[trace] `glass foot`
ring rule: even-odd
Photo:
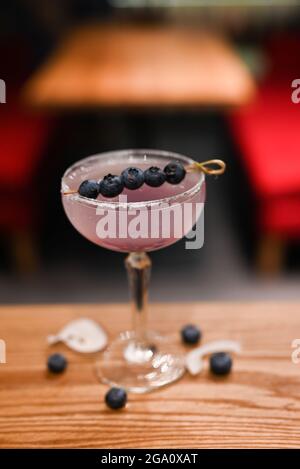
[[[96,366],[98,376],[101,381],[112,386],[117,386],[122,387],[131,392],[139,393],[143,393],[168,384],[179,379],[184,373],[185,369],[183,356],[178,353],[178,349],[175,344],[169,340],[154,333],[148,333],[145,342],[139,343],[135,340],[135,336],[133,332],[125,332],[109,346]]]

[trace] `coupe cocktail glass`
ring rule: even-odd
[[[145,184],[137,190],[124,189],[120,196],[110,199],[100,196],[94,200],[80,196],[76,191],[84,179],[94,179],[99,180],[109,173],[119,175],[125,169],[132,166],[144,169],[154,166],[162,168],[170,162],[179,161],[186,167],[193,165],[194,160],[179,154],[157,150],[134,149],[108,152],[89,157],[77,162],[66,171],[62,179],[62,201],[67,216],[75,228],[87,239],[100,246],[116,251],[128,253],[125,263],[128,274],[132,302],[133,330],[122,333],[106,350],[97,365],[98,375],[102,381],[112,385],[121,386],[133,392],[145,392],[179,379],[184,372],[184,361],[177,348],[171,341],[147,329],[147,300],[151,266],[151,261],[148,252],[169,246],[188,233],[195,224],[203,209],[205,196],[205,177],[203,172],[192,171],[187,173],[182,182],[176,185],[165,183],[159,187],[150,187]],[[101,217],[106,217],[106,222],[112,221],[112,236],[104,236],[99,224]],[[160,228],[163,221],[169,219],[168,235],[163,235]],[[147,222],[137,235],[137,225],[141,226],[142,221]],[[137,224],[137,213],[142,215]],[[182,216],[186,207],[187,212]],[[135,229],[130,231],[133,225]]]

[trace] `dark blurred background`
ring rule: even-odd
[[[75,231],[64,215],[60,199],[60,179],[64,170],[77,159],[107,150],[138,147],[163,149],[182,153],[199,160],[221,157],[228,163],[228,172],[217,180],[209,180],[205,213],[205,244],[202,250],[185,250],[183,240],[167,249],[153,253],[153,273],[151,296],[153,300],[268,299],[295,299],[300,297],[300,105],[292,102],[292,81],[300,77],[300,10],[298,1],[209,1],[49,0],[2,0],[0,10],[0,77],[6,83],[6,102],[0,104],[0,303],[79,302],[123,301],[128,297],[122,255],[92,245]],[[131,29],[136,32],[126,47],[128,58],[122,64],[114,63],[125,42],[118,34]],[[133,67],[135,57],[143,57],[143,73]],[[162,79],[169,84],[173,94],[163,93]],[[130,74],[133,84],[138,76],[137,87],[126,88]],[[174,35],[174,42],[163,39],[170,29]],[[149,92],[149,82],[160,91],[158,95]],[[155,56],[148,43],[152,33]],[[147,31],[147,48],[143,44],[143,31]]]

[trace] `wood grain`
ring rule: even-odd
[[[97,382],[94,371],[95,354],[87,357],[71,352],[62,344],[48,348],[44,337],[56,331],[73,318],[87,316],[96,319],[113,335],[129,326],[129,313],[126,305],[69,305],[0,307],[0,338],[5,340],[7,345],[7,364],[0,364],[0,446],[41,448],[52,447],[147,448],[249,448],[300,447],[300,366],[291,362],[291,342],[300,335],[300,304],[236,303],[152,304],[151,321],[160,331],[175,334],[184,323],[191,322],[199,324],[203,330],[203,343],[215,339],[228,338],[242,341],[243,353],[235,358],[233,372],[225,379],[215,379],[206,370],[198,377],[186,376],[178,383],[146,395],[130,395],[128,407],[116,413],[104,407],[103,397],[107,388]],[[46,356],[51,352],[60,351],[66,354],[69,360],[68,370],[61,376],[49,376],[45,369]]]
[[[31,105],[53,107],[96,106],[183,106],[216,105],[232,106],[244,104],[253,96],[255,88],[253,80],[248,70],[229,42],[222,37],[205,31],[168,26],[137,26],[120,24],[98,25],[85,26],[75,30],[60,45],[46,63],[29,81],[23,94]]]

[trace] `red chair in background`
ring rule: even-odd
[[[10,46],[6,51],[6,56],[12,58],[12,64],[6,63],[5,75],[0,77],[6,81],[6,103],[0,105],[0,232],[6,236],[10,242],[13,257],[18,271],[27,271],[32,270],[36,267],[37,261],[36,243],[34,237],[39,224],[41,204],[40,190],[36,187],[38,172],[41,168],[41,160],[53,125],[48,117],[26,110],[19,99],[20,90],[23,79],[23,71],[18,58],[22,57],[24,65],[26,61],[24,48]],[[16,71],[16,63],[19,69]]]
[[[300,50],[300,38],[286,37],[279,37],[272,40],[266,49],[270,62],[270,71],[259,86],[257,95],[252,103],[235,111],[230,115],[229,120],[234,137],[240,149],[243,160],[255,198],[256,206],[256,223],[260,236],[260,244],[258,248],[258,265],[261,271],[275,272],[279,270],[282,264],[285,244],[288,240],[300,240],[300,104],[294,104],[291,99],[292,89],[291,85],[293,80],[300,77],[300,63],[298,51]]]

